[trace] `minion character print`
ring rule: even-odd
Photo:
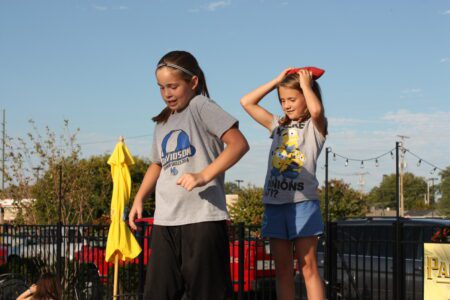
[[[272,166],[271,175],[275,177],[281,176],[286,179],[290,179],[292,180],[298,177],[299,172],[300,173],[305,160],[305,156],[299,149],[299,138],[298,131],[294,128],[285,128],[281,133],[282,141],[281,145],[274,150],[272,154]]]

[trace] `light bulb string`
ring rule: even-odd
[[[438,170],[442,172],[445,172],[445,170],[424,159],[420,157],[416,154],[412,152],[408,149],[407,148],[403,148],[405,152],[407,152],[419,160],[419,163],[424,163],[434,168],[434,171]]]
[[[330,151],[333,155],[334,157],[338,157],[343,159],[347,161],[355,161],[362,162],[376,160],[389,154],[393,155],[393,151],[396,149],[394,148],[378,156],[369,158],[361,159],[347,157],[339,154],[331,150]]]

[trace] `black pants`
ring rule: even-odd
[[[215,221],[190,224],[179,226],[154,226],[152,236],[152,251],[147,271],[144,299],[165,300],[180,300],[184,296],[191,300],[224,300],[231,296],[232,290],[230,272],[230,260],[228,235],[226,221]]]

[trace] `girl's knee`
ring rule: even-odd
[[[311,278],[318,275],[318,269],[317,264],[315,260],[306,259],[302,262],[301,267],[302,273],[305,280],[306,280],[309,278]]]

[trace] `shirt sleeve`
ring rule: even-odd
[[[234,126],[238,126],[238,121],[232,116],[220,107],[218,104],[211,100],[206,98],[203,104],[199,110],[200,116],[208,131],[219,138],[229,129]]]
[[[321,143],[323,143],[326,139],[326,137],[322,135],[322,134],[317,128],[312,120],[313,119],[309,119],[311,120],[311,125],[313,128],[314,135],[316,140]],[[325,123],[326,129],[328,126],[328,121],[325,117]]]
[[[153,138],[151,156],[151,161],[155,163],[161,164],[161,160],[160,151],[157,144],[157,138],[156,130],[158,126],[159,125],[156,125],[153,134]]]
[[[269,130],[270,134],[270,138],[273,138],[273,133],[275,129],[279,126],[279,123],[280,117],[276,115],[273,115],[273,117],[270,129]]]

